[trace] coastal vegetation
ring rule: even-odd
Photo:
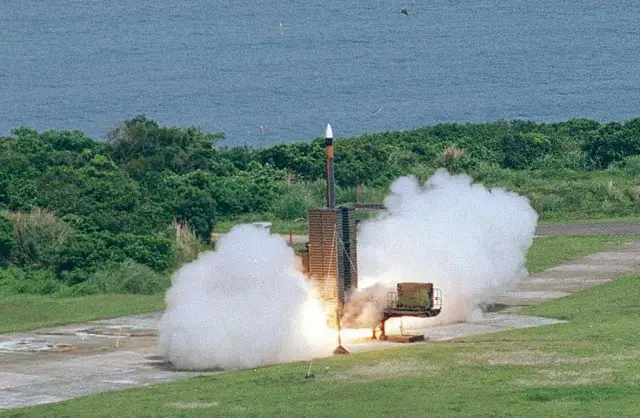
[[[307,210],[325,204],[323,138],[259,148],[224,146],[224,134],[204,132],[197,128],[164,127],[141,115],[112,130],[105,141],[96,141],[77,131],[38,131],[27,127],[15,129],[9,137],[0,137],[0,294],[51,294],[61,296],[78,296],[113,293],[157,294],[168,287],[170,273],[184,262],[194,259],[200,250],[210,247],[210,233],[243,221],[272,221],[276,232],[304,232]],[[408,131],[371,134],[355,138],[338,138],[335,143],[336,202],[382,203],[392,180],[403,175],[413,175],[424,181],[441,166],[455,173],[465,173],[489,187],[503,187],[527,196],[543,221],[633,217],[640,213],[640,117],[623,122],[602,123],[581,118],[552,124],[518,120],[476,124],[444,124]]]

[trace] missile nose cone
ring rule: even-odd
[[[333,138],[333,134],[332,129],[330,124],[327,124],[325,132],[325,138]]]

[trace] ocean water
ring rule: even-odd
[[[388,130],[404,130],[442,122],[477,122],[518,118],[552,122],[579,116],[599,120],[623,120],[640,115],[640,3],[630,0],[532,0],[527,2],[499,0],[318,1],[312,4],[290,1],[121,0],[115,3],[95,0],[0,0],[0,136],[21,125],[40,129],[79,129],[96,139],[104,138],[109,129],[142,112],[162,124],[201,127],[206,131],[225,132],[224,144],[261,146],[322,136],[325,123],[331,123],[338,138]],[[406,6],[409,15],[399,13]]]

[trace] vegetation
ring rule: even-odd
[[[633,240],[638,238],[638,236],[628,235],[624,236],[608,235],[594,236],[558,236],[536,237],[527,255],[526,267],[529,273],[533,274],[545,269],[573,260],[578,259],[590,254],[602,251],[631,242]]]
[[[570,320],[566,323],[464,338],[449,342],[429,343],[317,360],[312,363],[296,363],[225,373],[150,387],[93,395],[65,402],[9,411],[10,416],[204,416],[420,416],[639,416],[640,408],[637,401],[640,391],[639,335],[636,331],[640,313],[636,296],[640,291],[640,276],[634,275],[557,300],[528,308],[526,313]],[[314,378],[304,379],[310,365]]]
[[[66,324],[81,323],[93,320],[117,317],[130,314],[141,313],[163,310],[165,306],[162,294],[148,295],[112,294],[56,298],[51,296],[23,294],[13,295],[0,295],[0,333],[20,332]]]
[[[0,137],[0,282],[7,284],[0,292],[83,295],[99,292],[153,292],[169,284],[168,274],[208,244],[212,230],[223,231],[239,221],[272,221],[277,232],[304,232],[307,209],[323,205],[325,193],[323,139],[276,145],[268,148],[222,147],[223,134],[202,132],[199,128],[163,127],[141,115],[112,130],[106,142],[94,141],[78,131],[37,131],[30,128],[18,128],[8,137]],[[601,123],[580,118],[559,123],[537,123],[519,120],[477,124],[444,124],[403,132],[388,132],[335,140],[336,201],[382,203],[390,182],[400,175],[412,174],[425,181],[437,168],[444,167],[455,173],[467,173],[483,184],[503,187],[527,196],[544,222],[575,219],[633,217],[640,213],[640,117],[624,122]],[[134,282],[122,278],[122,272],[129,269],[137,273]],[[133,285],[148,280],[152,285]]]

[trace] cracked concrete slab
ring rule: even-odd
[[[485,314],[484,318],[477,321],[446,325],[429,328],[425,334],[426,341],[445,341],[467,336],[486,334],[493,333],[518,328],[527,328],[566,322],[553,319],[543,318],[531,316],[517,315],[493,314]]]
[[[512,306],[525,306],[541,300],[547,300],[565,296],[569,294],[612,281],[621,276],[635,272],[640,270],[640,241],[633,241],[610,250],[589,255],[581,259],[572,261],[551,268],[527,277],[520,282],[515,289],[499,298],[496,303]]]
[[[65,400],[94,393],[116,390],[129,387],[145,386],[211,373],[176,371],[171,368],[156,347],[155,337],[142,341],[130,341],[136,337],[130,337],[119,350],[109,340],[101,339],[99,344],[80,345],[77,351],[64,353],[39,350],[27,351],[14,351],[6,350],[0,352],[0,409],[12,408]],[[1,340],[21,340],[26,334],[10,334],[0,336]],[[59,341],[60,335],[52,335],[50,339]]]

